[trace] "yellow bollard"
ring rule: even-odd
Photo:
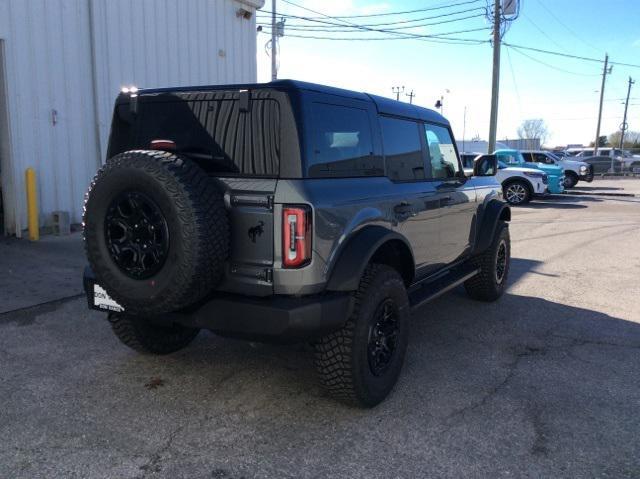
[[[37,199],[36,175],[34,168],[28,168],[26,172],[27,210],[28,214],[28,225],[29,239],[32,241],[38,241],[40,236],[39,233],[39,215]]]

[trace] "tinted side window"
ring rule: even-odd
[[[418,123],[411,121],[385,117],[380,117],[380,122],[382,133],[383,144],[385,155],[387,176],[392,180],[404,181],[425,179],[424,163],[420,138],[420,129]]]
[[[308,173],[309,177],[335,177],[380,176],[384,174],[382,158],[373,155],[372,136],[368,113],[364,110],[356,108],[320,103],[313,103],[313,121],[312,134],[313,154],[309,160]]]
[[[518,159],[514,154],[510,153],[499,152],[497,155],[501,161],[502,161],[508,165],[518,165],[519,163]]]
[[[440,126],[425,124],[426,140],[431,164],[432,178],[453,178],[460,169],[458,159],[451,135],[448,129]]]
[[[533,155],[534,157],[534,162],[536,162],[548,164],[553,164],[553,160],[545,155],[546,154],[537,153]],[[528,161],[526,155],[525,156],[525,160]]]

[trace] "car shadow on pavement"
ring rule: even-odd
[[[391,460],[393,449],[403,444],[412,443],[412,460],[433,471],[454,463],[463,476],[476,467],[498,467],[506,457],[526,457],[526,466],[544,476],[562,475],[557,467],[573,460],[580,450],[589,452],[573,470],[576,476],[601,473],[634,456],[640,446],[640,419],[635,408],[640,398],[640,325],[599,312],[541,298],[507,293],[495,304],[470,300],[461,288],[414,312],[411,339],[403,373],[394,393],[375,410],[357,410],[332,401],[317,385],[311,355],[306,347],[248,344],[204,335],[195,345],[170,358],[138,359],[124,353],[116,376],[132,378],[159,375],[167,384],[159,391],[145,391],[139,386],[136,407],[150,407],[144,394],[165,396],[155,412],[179,417],[187,402],[191,415],[205,418],[191,434],[201,435],[217,445],[240,439],[259,454],[266,449],[259,436],[268,435],[272,450],[284,450],[297,443],[297,454],[309,458],[312,452],[337,447],[329,442],[309,440],[313,437],[348,437],[359,444],[359,460],[369,457],[378,461]],[[225,437],[217,438],[210,433],[220,421],[215,417],[225,417]],[[456,451],[459,444],[464,444],[469,458],[461,460]],[[284,431],[281,436],[269,436],[272,431]],[[244,460],[232,455],[231,462]]]
[[[620,187],[609,187],[589,186],[576,186],[567,191],[571,192],[570,191],[572,190],[589,192],[594,191],[615,191],[624,190],[624,188]]]
[[[525,205],[517,207],[520,209],[528,209],[526,208],[535,209],[583,209],[588,207],[588,206],[580,204],[571,203],[554,201],[553,202],[549,201],[541,202],[534,201]]]
[[[47,445],[36,459],[60,456],[58,446],[73,447],[76,456],[92,464],[97,446],[104,461],[112,457],[141,468],[149,467],[141,457],[170,477],[187,470],[191,477],[466,477],[473,476],[496,477],[634,477],[628,471],[640,471],[640,415],[636,414],[640,397],[640,325],[600,311],[509,291],[494,303],[473,301],[459,288],[414,312],[410,344],[400,381],[389,398],[373,410],[354,409],[331,400],[317,384],[310,347],[303,345],[281,346],[224,339],[204,331],[188,348],[167,356],[144,356],[127,349],[114,338],[103,314],[92,312],[77,314],[85,307],[83,299],[63,304],[53,318],[50,311],[25,324],[4,323],[0,349],[6,374],[0,384],[4,415],[3,427],[15,450],[27,450],[34,443]],[[511,265],[510,287],[537,269],[540,262],[515,257]],[[13,462],[17,454],[12,448],[4,458]],[[222,467],[229,475],[210,475]]]

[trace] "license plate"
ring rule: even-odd
[[[123,312],[124,308],[120,305],[108,295],[106,291],[98,284],[94,284],[93,289],[93,299],[94,307],[100,309],[108,311],[117,312]]]

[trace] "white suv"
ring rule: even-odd
[[[511,205],[522,205],[527,203],[535,197],[540,197],[548,195],[548,179],[547,174],[538,169],[521,167],[513,167],[509,166],[502,161],[498,161],[498,170],[495,178],[502,186],[504,199]],[[473,172],[473,162],[483,155],[476,153],[462,153],[461,156],[466,174],[469,175]]]
[[[593,166],[585,162],[567,158],[561,158],[550,152],[537,150],[525,150],[521,152],[527,162],[549,164],[553,164],[564,167],[565,172],[564,185],[565,189],[574,187],[580,181],[592,182],[594,177]]]
[[[498,162],[498,171],[495,178],[502,184],[504,198],[510,205],[520,205],[528,203],[534,197],[540,197],[548,194],[548,178],[547,174],[538,169],[519,167],[510,167],[502,162]]]

